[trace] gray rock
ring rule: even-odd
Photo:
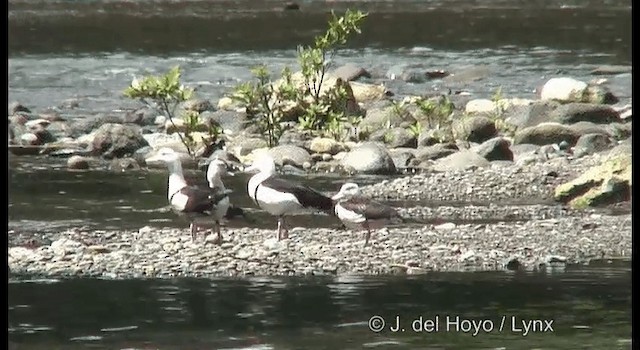
[[[58,138],[64,137],[68,134],[69,124],[65,121],[55,121],[50,124],[46,129],[57,139]]]
[[[293,129],[290,129],[283,132],[283,133],[279,139],[278,144],[283,145],[293,145],[304,148],[307,144],[308,140],[308,136],[297,130]]]
[[[313,139],[306,143],[306,148],[315,153],[324,153],[328,154],[333,155],[345,150],[345,147],[334,139],[330,138],[317,137]]]
[[[450,75],[451,74],[447,71],[439,69],[433,69],[425,72],[427,79],[432,80],[441,79],[446,77]]]
[[[451,154],[443,158],[438,159],[432,168],[436,171],[457,171],[485,167],[490,164],[488,160],[474,152],[469,150],[461,150],[461,151]]]
[[[388,150],[389,154],[394,162],[396,169],[406,168],[415,157],[414,152],[415,154],[416,150],[412,148],[393,148]]]
[[[169,134],[158,132],[160,133],[153,133],[143,134],[143,137],[146,141],[148,145],[155,149],[166,147],[171,148],[177,151],[181,151],[187,152],[186,148],[182,142],[178,133]]]
[[[411,83],[421,83],[427,80],[427,75],[424,66],[421,64],[398,64],[389,68],[385,74],[386,79],[393,80],[401,81]]]
[[[214,112],[209,111],[205,111],[201,113],[201,118],[205,120],[212,120],[221,127],[224,131],[228,132],[237,133],[244,129],[248,125],[248,120],[247,116],[245,112],[241,112],[224,110],[218,110]]]
[[[454,138],[457,139],[473,142],[483,142],[497,135],[497,131],[495,122],[487,117],[481,116],[473,116],[455,120],[452,125],[453,129]]]
[[[490,161],[504,160],[509,161],[513,161],[514,157],[513,153],[510,148],[510,142],[502,137],[497,137],[486,141],[480,145],[474,148],[474,151],[486,159]]]
[[[292,145],[279,145],[268,150],[269,154],[273,157],[277,164],[287,165],[287,164],[302,168],[304,163],[307,162],[311,163],[312,161],[311,155],[303,148],[298,146]]]
[[[149,146],[145,146],[135,151],[132,157],[134,159],[138,162],[138,164],[142,166],[146,166],[146,164],[145,159],[149,157],[154,151],[153,147]]]
[[[107,115],[99,114],[94,116],[90,116],[81,119],[75,120],[71,123],[67,133],[67,135],[75,138],[89,133],[103,125],[108,123],[113,124],[122,123],[124,119],[120,116],[112,115]]]
[[[590,84],[587,88],[583,102],[598,104],[615,104],[619,102],[619,98],[613,94],[607,86],[600,84]]]
[[[536,154],[540,148],[540,147],[541,146],[532,144],[523,143],[521,144],[514,144],[510,146],[510,151],[511,149],[512,153],[516,159],[520,157],[525,156]]]
[[[368,141],[375,142],[384,143],[385,141],[385,136],[388,130],[389,129],[380,129],[373,131],[368,137]]]
[[[403,147],[413,148],[417,147],[417,140],[415,135],[408,130],[403,128],[397,127],[387,131],[384,136],[384,141],[390,148],[394,148]]]
[[[453,143],[440,143],[435,145],[419,148],[416,152],[415,157],[422,162],[429,160],[434,160],[442,158],[450,155],[457,152],[459,150],[458,146]]]
[[[374,108],[367,110],[366,115],[359,124],[358,127],[361,131],[371,133],[377,130],[386,129],[399,126],[404,121],[411,119],[411,115],[399,115],[392,106],[381,108]]]
[[[319,172],[334,173],[339,170],[343,168],[341,166],[338,162],[332,161],[317,161],[313,167],[314,171]]]
[[[27,107],[20,103],[16,101],[15,101],[9,104],[8,112],[8,115],[13,115],[19,112],[27,113],[31,113],[31,110]]]
[[[132,157],[128,157],[126,158],[117,158],[112,160],[109,165],[109,170],[116,172],[123,172],[129,170],[138,170],[141,168],[140,165],[136,159]]]
[[[68,158],[67,163],[67,167],[68,169],[79,170],[86,170],[90,168],[90,158],[77,155],[75,155]]]
[[[395,164],[385,147],[379,144],[371,142],[366,142],[349,151],[341,161],[342,167],[346,170],[352,172],[371,174],[392,174],[396,172]]]
[[[210,101],[203,99],[195,98],[184,102],[182,106],[183,109],[189,111],[194,111],[200,113],[206,111],[215,111],[214,107]]]
[[[446,129],[437,129],[431,128],[424,126],[418,136],[417,147],[422,147],[434,145],[451,139],[453,135],[448,135]]]
[[[620,121],[619,113],[609,106],[596,104],[584,103],[570,103],[559,107],[552,112],[551,116],[553,120],[565,124],[569,124],[583,121],[587,121],[595,123],[603,124]]]
[[[125,123],[131,123],[136,124],[142,126],[150,126],[154,125],[157,117],[162,114],[158,110],[154,108],[144,107],[136,110],[127,112],[121,120]]]
[[[65,238],[61,238],[52,242],[50,248],[54,255],[58,256],[62,256],[74,254],[81,252],[84,246],[83,244],[77,241]]]
[[[42,143],[38,137],[38,136],[33,133],[28,132],[21,135],[20,136],[20,143],[21,145],[32,146],[37,146],[42,144]]]
[[[228,150],[237,157],[245,156],[247,155],[256,149],[268,147],[268,143],[265,139],[248,134],[238,134],[227,146],[227,150]]]
[[[538,145],[558,144],[564,140],[573,146],[579,137],[579,134],[569,127],[559,123],[543,123],[538,125],[518,130],[514,136],[513,141],[514,144],[528,143]]]
[[[353,81],[363,77],[367,78],[371,78],[371,74],[363,68],[352,64],[346,64],[333,70],[331,74],[335,77],[340,78],[346,81]]]
[[[29,116],[24,114],[19,113],[9,116],[8,120],[9,124],[16,126],[23,126],[30,120]]]
[[[586,134],[581,136],[574,147],[574,155],[577,157],[581,157],[585,155],[605,150],[610,147],[611,143],[611,138],[604,134],[598,133],[592,134]]]
[[[612,123],[605,126],[605,130],[617,140],[624,140],[632,136],[632,123]]]
[[[489,67],[484,65],[479,66],[466,67],[456,72],[454,72],[450,75],[444,78],[443,77],[443,81],[449,84],[465,84],[471,82],[480,80],[488,77],[491,72]]]
[[[408,83],[422,83],[426,81],[427,79],[426,73],[421,69],[412,69],[405,71],[400,75],[400,79]]]
[[[511,124],[519,128],[523,128],[537,125],[541,123],[551,121],[550,114],[562,105],[560,103],[553,101],[535,101],[528,105],[514,105],[507,107],[503,114],[503,117],[507,123]]]
[[[62,109],[74,109],[79,107],[80,105],[80,100],[77,98],[70,98],[62,101],[59,106]]]
[[[107,159],[124,157],[133,155],[136,150],[148,145],[142,134],[139,126],[131,124],[116,124],[108,123],[103,125],[97,130],[93,141],[91,150],[93,155],[101,155]]]
[[[600,124],[596,124],[592,122],[584,121],[573,123],[573,124],[569,125],[570,128],[580,135],[593,134],[601,134],[609,136],[612,136],[610,132],[607,129],[605,125]]]

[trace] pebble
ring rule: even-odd
[[[187,229],[154,229],[138,230],[138,239],[132,240],[133,232],[106,233],[102,235],[120,249],[107,248],[102,243],[87,245],[70,238],[79,235],[74,231],[65,231],[51,234],[51,244],[34,249],[17,246],[10,247],[8,254],[9,267],[12,273],[26,272],[54,277],[59,275],[100,276],[107,278],[127,278],[135,275],[149,278],[178,276],[293,275],[323,274],[338,275],[359,273],[376,274],[383,273],[420,274],[429,271],[464,271],[501,268],[510,270],[535,269],[546,264],[552,269],[561,265],[582,264],[593,258],[602,259],[602,252],[615,252],[623,258],[631,258],[631,214],[613,216],[602,214],[598,219],[589,219],[598,224],[587,230],[582,228],[583,217],[579,215],[558,217],[552,220],[533,220],[509,223],[486,223],[481,231],[476,224],[447,225],[446,234],[432,234],[433,226],[394,227],[373,231],[369,246],[363,247],[362,236],[348,230],[314,229],[299,230],[296,238],[279,241],[273,237],[275,231],[247,228],[231,229],[236,239],[218,246],[205,245],[203,241],[191,245],[182,243],[182,237],[188,236]],[[162,237],[164,244],[158,243],[158,237]]]
[[[8,263],[11,273],[30,273],[54,277],[62,275],[101,276],[105,278],[128,278],[134,276],[156,278],[252,275],[256,276],[279,275],[421,274],[433,271],[471,271],[493,269],[517,270],[524,269],[537,269],[544,264],[552,267],[586,263],[592,258],[631,258],[631,214],[611,215],[605,211],[587,210],[578,211],[547,202],[536,203],[536,200],[546,200],[555,186],[599,161],[597,157],[584,157],[579,159],[557,158],[544,161],[537,160],[532,166],[494,167],[452,172],[411,175],[362,187],[364,194],[378,199],[466,201],[464,205],[398,207],[398,213],[409,221],[401,225],[373,231],[369,246],[363,247],[362,233],[339,229],[313,228],[291,228],[289,239],[277,241],[274,229],[230,228],[222,245],[206,244],[203,239],[192,243],[187,229],[159,228],[148,226],[135,230],[94,231],[81,229],[36,234],[43,245],[35,249],[26,248],[26,243],[33,239],[35,233],[9,233]],[[485,205],[472,204],[474,200],[484,201]],[[526,203],[511,203],[523,199]],[[436,218],[441,224],[432,225]]]

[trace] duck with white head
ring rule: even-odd
[[[365,246],[368,245],[372,229],[379,229],[394,221],[402,221],[396,210],[386,205],[362,196],[359,187],[356,183],[344,183],[339,192],[331,198],[336,201],[335,208],[335,212],[338,217],[347,228],[354,230],[365,230]]]
[[[226,189],[221,178],[225,175],[231,175],[226,164],[223,160],[215,159],[209,163],[206,176],[209,183],[209,188],[190,185],[185,180],[179,153],[170,148],[161,148],[153,156],[146,159],[146,163],[157,162],[165,163],[169,171],[167,197],[172,210],[176,213],[189,219],[191,238],[195,241],[198,230],[215,225],[217,236],[213,243],[222,243],[222,237],[220,229],[220,223],[230,205],[228,196],[232,191]]]
[[[278,220],[277,240],[288,238],[288,229],[285,220],[285,216],[290,215],[303,214],[318,211],[333,214],[333,202],[330,198],[307,186],[294,181],[283,179],[277,175],[275,161],[270,155],[261,155],[248,167],[244,170],[248,172],[258,171],[258,173],[252,176],[248,182],[247,188],[249,196],[256,205],[272,215],[277,216]]]

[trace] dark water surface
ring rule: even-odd
[[[250,67],[263,63],[276,72],[286,65],[297,69],[295,46],[312,42],[313,36],[324,32],[329,10],[341,12],[348,7],[370,12],[362,32],[335,56],[334,65],[353,63],[364,67],[374,75],[368,82],[385,84],[399,97],[449,89],[469,91],[475,97],[491,97],[499,87],[505,97],[535,98],[535,89],[552,77],[569,76],[586,81],[595,78],[589,72],[600,65],[631,65],[631,0],[586,1],[444,0],[406,1],[300,1],[301,11],[282,11],[285,1],[238,1],[8,0],[9,99],[19,101],[38,113],[52,108],[68,119],[91,117],[99,113],[116,114],[139,105],[122,97],[122,91],[134,76],[161,72],[179,63],[186,84],[196,88],[198,96],[215,102],[240,82],[250,78]],[[26,281],[24,276],[12,276],[9,283],[9,341],[20,349],[315,349],[579,349],[631,349],[631,275],[628,267],[597,267],[544,274],[466,273],[434,273],[419,277],[373,277],[143,280],[114,281],[87,279]],[[145,171],[117,174],[105,171],[69,172],[63,169],[64,161],[35,158],[11,159],[9,174],[9,228],[15,231],[40,232],[82,226],[98,229],[134,229],[145,225],[184,227],[166,211],[166,171]],[[409,66],[422,71],[440,69],[456,73],[472,67],[486,71],[484,79],[464,81],[442,80],[406,83],[386,78],[387,71],[401,71]],[[231,199],[253,216],[257,225],[274,226],[276,221],[253,209],[244,191],[247,176],[225,179],[236,190]],[[476,335],[444,330],[447,317],[488,321],[496,329]],[[519,320],[553,320],[553,332],[524,335],[511,331],[511,316]],[[604,75],[613,93],[625,104],[631,101],[631,73]],[[397,314],[404,320],[405,333],[371,332],[366,323],[373,315],[381,315],[391,324]],[[414,333],[410,321],[422,315],[426,319],[440,316],[440,330],[433,333]],[[325,191],[336,191],[344,178],[298,178]],[[307,225],[331,227],[338,224],[317,216],[301,219]],[[69,98],[80,104],[72,109],[60,106]],[[504,315],[507,321],[502,333],[496,330]],[[363,185],[380,179],[356,178]]]
[[[163,169],[145,169],[120,173],[107,170],[75,171],[67,170],[65,165],[43,157],[18,157],[10,155],[9,186],[9,229],[16,233],[50,233],[81,226],[85,228],[100,230],[138,229],[144,226],[186,228],[189,223],[169,210],[167,198],[167,171]],[[246,187],[251,174],[238,172],[233,176],[223,178],[226,187],[234,192],[229,195],[232,205],[242,210],[245,215],[232,218],[224,224],[228,227],[250,227],[275,229],[276,219],[269,214],[258,209],[248,196]],[[330,196],[338,192],[343,183],[349,181],[358,183],[362,186],[395,178],[387,176],[359,175],[347,177],[336,174],[283,174],[281,176],[306,184]],[[398,200],[385,203],[398,208],[445,206],[449,207],[497,205],[490,201],[459,202],[423,200],[406,201]],[[337,218],[319,214],[290,216],[287,221],[293,226],[335,228],[342,227]],[[407,218],[404,225],[423,225],[445,221],[460,224],[470,223],[479,224],[501,221],[515,221],[507,218],[468,219],[448,218],[434,216],[427,219]],[[185,175],[191,183],[207,186],[203,170],[185,169]],[[504,201],[500,205],[524,206],[538,204],[556,204],[535,200]]]
[[[325,31],[329,10],[344,11],[348,6],[370,12],[361,33],[333,58],[335,66],[348,63],[360,65],[372,73],[371,83],[383,83],[399,96],[454,89],[468,91],[478,97],[490,97],[500,87],[504,97],[535,98],[534,90],[551,77],[565,75],[585,80],[593,78],[588,72],[600,65],[631,65],[631,0],[591,1],[517,1],[513,0],[473,1],[466,0],[382,1],[300,1],[301,11],[282,11],[283,1],[79,1],[9,0],[9,99],[19,101],[38,111],[58,106],[67,98],[79,102],[78,108],[61,110],[63,117],[78,118],[140,106],[123,98],[122,91],[134,76],[162,73],[175,64],[182,66],[184,83],[197,89],[197,95],[215,102],[240,82],[250,79],[250,67],[264,63],[275,73],[285,66],[298,70],[295,47],[300,44],[310,44],[315,36]],[[470,67],[486,69],[486,78],[462,82],[435,80],[409,84],[387,79],[386,74],[409,66],[423,71],[442,69],[456,73]],[[624,102],[631,98],[631,73],[607,76],[613,92]]]
[[[86,279],[36,281],[14,278],[9,281],[9,341],[22,348],[55,349],[69,348],[122,349],[409,349],[631,349],[631,268],[627,267],[593,267],[554,273],[432,273],[418,277],[362,277],[356,276],[301,278],[261,278],[202,280],[196,279],[115,281]],[[423,321],[438,319],[439,329],[429,332],[414,332],[411,324],[422,316]],[[367,321],[376,314],[388,321],[384,331],[376,333],[369,330]],[[523,320],[537,320],[536,332],[524,334]],[[470,319],[483,324],[485,331],[466,330]],[[395,327],[397,315],[405,332],[390,332],[389,327]],[[551,322],[552,332],[542,320]],[[456,316],[461,328],[455,329]],[[503,316],[505,321],[500,332]]]
[[[42,157],[35,158],[11,157],[9,176],[9,228],[15,232],[56,232],[67,228],[81,226],[94,229],[137,229],[144,226],[185,228],[189,224],[169,210],[167,198],[167,170],[153,169],[118,173],[106,170],[70,171],[64,166]],[[234,191],[230,196],[231,203],[245,212],[247,217],[228,221],[228,227],[244,227],[275,228],[276,219],[265,212],[258,210],[247,194],[246,187],[251,174],[238,172],[234,177],[224,177],[225,186]],[[283,175],[307,184],[323,192],[337,192],[345,179],[335,175],[310,175],[305,176]],[[321,215],[302,215],[292,217],[289,221],[293,226],[324,227],[339,227],[337,219]],[[185,175],[193,183],[206,187],[204,172],[200,170],[185,170]],[[360,176],[352,179],[363,185],[383,180],[378,176]]]

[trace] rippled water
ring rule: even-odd
[[[187,227],[188,223],[173,213],[169,211],[167,199],[167,170],[146,170],[117,173],[105,170],[101,171],[79,172],[67,171],[65,167],[53,164],[43,164],[38,168],[34,168],[35,161],[13,156],[12,166],[9,176],[10,195],[9,202],[9,228],[16,232],[53,232],[72,227],[83,226],[95,229],[137,229],[146,225],[157,227]],[[229,227],[246,227],[275,228],[275,219],[267,213],[258,210],[247,195],[246,187],[250,174],[237,172],[236,176],[224,178],[225,186],[235,191],[229,195],[233,205],[243,210],[247,217],[229,221]],[[308,176],[289,176],[299,181],[309,184],[321,191],[337,192],[345,180],[336,175],[322,176],[310,175]],[[300,225],[314,227],[336,227],[340,224],[336,219],[327,220],[326,216],[305,215],[292,217],[290,221],[292,225]],[[194,183],[205,186],[204,171],[185,171],[186,175]],[[357,177],[358,182],[364,184],[380,181],[381,177],[369,176]]]
[[[629,349],[631,345],[631,269],[627,267],[594,267],[563,272],[514,274],[502,273],[433,273],[419,277],[367,277],[355,276],[304,278],[260,278],[205,280],[194,279],[113,281],[85,279],[34,281],[11,279],[9,283],[9,341],[27,348],[162,349],[354,349],[370,348],[391,349],[527,349],[538,348],[569,349]],[[537,331],[523,336],[522,320],[552,320],[552,330],[537,326]],[[377,314],[388,322],[382,332],[375,333],[368,329],[368,320]],[[439,319],[439,328],[430,332],[414,332],[422,315],[422,321]],[[485,329],[479,332],[467,329],[464,320],[482,321]],[[402,331],[392,333],[388,327],[396,327],[396,316],[400,316]],[[506,320],[500,332],[503,315]],[[455,327],[456,316],[461,327]]]
[[[398,95],[421,94],[432,91],[465,90],[479,97],[491,96],[500,86],[504,96],[533,98],[535,89],[552,76],[566,75],[586,80],[592,79],[588,72],[600,65],[631,65],[631,30],[630,1],[587,2],[522,1],[397,1],[345,2],[303,1],[301,11],[282,11],[282,2],[264,1],[215,1],[172,2],[168,1],[9,1],[9,99],[22,102],[38,111],[57,106],[67,99],[76,99],[80,104],[78,109],[61,111],[64,116],[81,117],[101,112],[110,113],[137,105],[122,98],[122,91],[134,76],[162,72],[176,64],[182,66],[184,81],[197,89],[198,96],[215,101],[240,82],[250,78],[250,67],[263,63],[276,73],[286,65],[297,68],[295,46],[311,43],[314,36],[325,30],[328,10],[343,11],[347,6],[371,12],[360,36],[355,37],[334,59],[334,64],[355,63],[372,72],[371,82],[385,84]],[[423,71],[442,69],[455,73],[470,67],[486,69],[486,79],[461,83],[440,80],[408,84],[386,79],[386,72],[399,66],[411,66]],[[631,74],[608,76],[615,94],[625,101],[630,99]]]
[[[262,62],[276,72],[286,65],[296,68],[295,45],[308,43],[325,28],[329,9],[357,8],[370,12],[361,34],[335,56],[334,64],[355,63],[372,72],[371,83],[383,83],[399,96],[449,90],[465,90],[477,97],[489,97],[500,87],[505,97],[534,98],[536,88],[553,76],[570,76],[589,81],[591,70],[601,65],[631,65],[631,0],[592,1],[438,0],[412,1],[300,1],[300,11],[283,11],[283,1],[135,1],[9,0],[8,5],[8,96],[39,112],[52,108],[69,118],[81,118],[101,113],[116,114],[139,105],[123,98],[121,92],[134,76],[164,71],[175,63],[181,65],[185,82],[196,89],[198,96],[215,102],[239,82],[250,78],[249,68]],[[631,268],[608,266],[546,274],[434,273],[419,277],[365,277],[199,280],[195,279],[110,281],[90,279],[34,280],[14,275],[9,282],[9,348],[50,349],[62,348],[257,349],[352,349],[369,348],[432,349],[631,348]],[[144,225],[182,226],[164,212],[166,173],[157,171],[116,174],[102,171],[72,173],[40,158],[12,158],[9,173],[9,228],[34,232],[77,226],[100,228],[137,228]],[[473,335],[456,332],[414,333],[408,324],[421,315],[426,318],[456,316],[500,322],[502,316],[530,319],[554,319],[554,332],[527,335],[508,332]],[[407,66],[421,71],[442,69],[455,73],[474,67],[484,79],[466,81],[442,80],[408,83],[388,79],[386,72]],[[391,322],[396,314],[407,320],[405,333],[371,332],[366,323],[375,314]],[[631,73],[603,76],[623,104],[631,101]],[[323,190],[336,190],[342,178],[307,178]],[[243,208],[252,208],[241,190],[232,199]],[[233,188],[244,189],[246,177],[227,179]],[[311,217],[313,226],[334,225],[323,218]],[[80,104],[72,109],[60,105],[69,98]],[[250,210],[257,222],[272,219]],[[376,178],[358,178],[359,183],[368,183]]]

